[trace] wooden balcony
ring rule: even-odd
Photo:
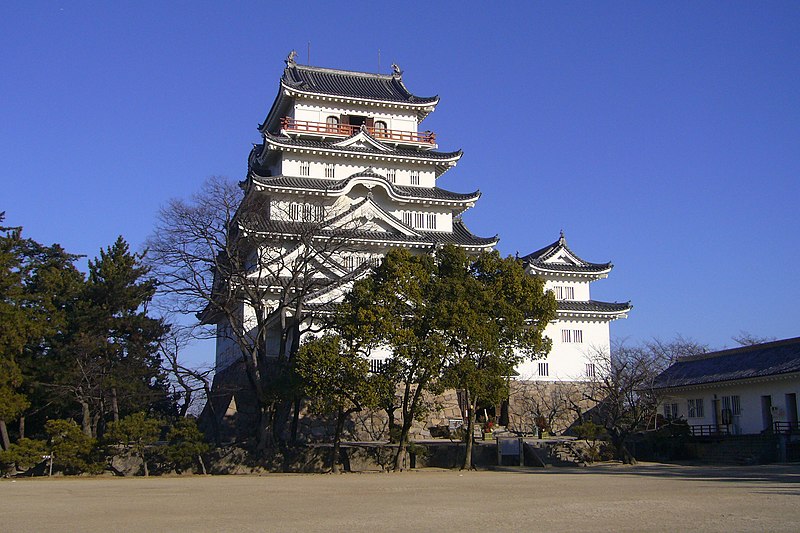
[[[359,131],[361,125],[335,124],[299,120],[289,117],[282,117],[281,122],[281,128],[286,131],[293,132],[311,133],[325,135],[339,135],[347,137],[351,136]],[[435,144],[436,134],[430,131],[420,132],[414,132],[395,130],[372,126],[366,128],[369,134],[376,139],[405,143]]]

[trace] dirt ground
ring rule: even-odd
[[[800,531],[800,465],[776,465],[752,467],[699,467],[646,464],[633,467],[606,465],[577,469],[517,470],[469,472],[425,470],[393,474],[382,473],[331,475],[278,474],[247,476],[131,478],[43,478],[0,481],[0,528],[4,531],[250,531],[303,532],[446,531]]]

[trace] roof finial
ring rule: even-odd
[[[560,236],[559,240],[563,242],[565,242],[565,237],[563,227],[560,231]]]
[[[393,75],[398,77],[402,75],[403,71],[400,68],[396,63],[392,63],[391,68],[392,66]]]
[[[287,59],[285,61],[287,65],[287,66],[292,67],[296,66],[296,62],[295,59],[297,55],[297,54],[296,50],[291,50],[291,51],[288,55]]]

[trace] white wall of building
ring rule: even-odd
[[[724,397],[739,396],[740,414],[734,414],[731,427],[731,432],[745,434],[757,434],[764,430],[768,421],[765,417],[762,397],[767,396],[776,409],[772,410],[773,420],[777,422],[789,422],[793,420],[791,404],[794,400],[794,413],[797,413],[797,402],[800,397],[800,376],[794,375],[788,378],[766,381],[741,383],[729,382],[723,384],[693,387],[666,395],[659,406],[659,413],[664,415],[664,404],[677,405],[677,415],[686,420],[691,425],[709,425],[722,422],[720,411]],[[703,416],[689,416],[689,400],[695,400],[695,415],[697,414],[696,403],[699,398],[703,402]],[[717,406],[717,417],[716,422],[714,416],[715,406]],[[795,394],[794,398],[786,395]],[[719,404],[714,403],[718,400]]]
[[[412,111],[383,107],[376,108],[372,106],[345,105],[334,103],[321,103],[315,100],[297,99],[292,115],[295,119],[300,120],[325,123],[328,116],[353,115],[362,115],[387,122],[387,129],[411,132],[416,132],[418,126],[416,112]]]
[[[518,379],[534,381],[583,381],[593,379],[586,364],[593,364],[596,377],[605,365],[600,359],[607,360],[609,352],[609,325],[607,321],[599,320],[557,320],[546,326],[544,334],[553,341],[551,351],[545,359],[527,360],[517,367]],[[547,364],[547,376],[540,372],[540,363]],[[562,332],[569,331],[568,337]],[[580,334],[576,335],[577,330]],[[580,341],[575,340],[579,337]]]

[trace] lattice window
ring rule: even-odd
[[[303,176],[309,176],[310,174],[310,163],[305,161],[300,163],[300,175]]]
[[[326,178],[334,178],[335,176],[335,170],[334,164],[326,164],[324,170],[324,174]]]
[[[417,228],[424,228],[424,221],[425,221],[423,213],[414,213],[414,227]]]
[[[539,362],[538,365],[538,372],[539,376],[549,376],[549,363],[545,362]]]
[[[418,171],[411,171],[411,185],[419,185],[420,183],[420,172]]]
[[[412,226],[413,222],[413,216],[411,212],[403,212],[403,223],[407,225],[408,226]]]
[[[585,366],[585,372],[587,377],[591,378],[595,378],[596,376],[596,367],[594,363],[587,363]]]
[[[430,213],[426,215],[426,221],[428,230],[429,229],[436,229],[437,226],[436,221],[436,214]]]
[[[387,174],[388,180],[392,183],[396,183],[396,169],[389,169]]]

